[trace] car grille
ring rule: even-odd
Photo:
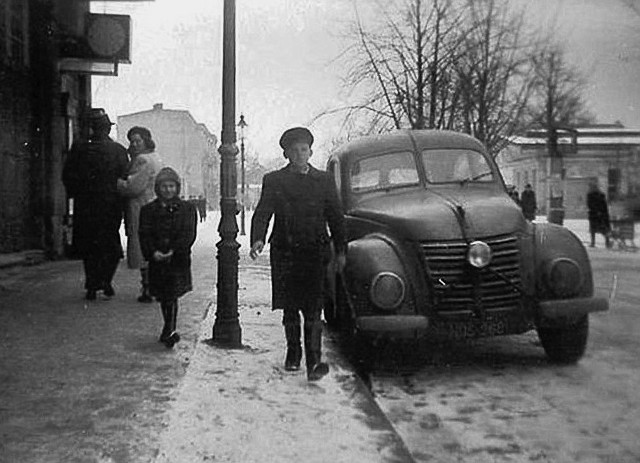
[[[464,241],[432,242],[421,243],[422,248],[431,277],[435,293],[436,310],[439,314],[444,315],[497,311],[513,309],[520,306],[520,294],[515,287],[521,287],[520,259],[517,236],[512,235],[503,235],[495,237],[481,239],[491,247],[492,259],[489,267],[481,270],[472,268],[466,261],[467,245]]]

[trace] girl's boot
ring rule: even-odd
[[[141,295],[137,298],[138,302],[145,303],[149,303],[154,302],[150,292],[149,283],[149,275],[148,268],[140,268],[141,280]]]

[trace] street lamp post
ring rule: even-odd
[[[237,204],[236,199],[237,185],[236,159],[238,151],[236,144],[235,117],[235,0],[224,0],[223,27],[222,123],[221,144],[219,151],[221,158],[220,176],[221,208],[221,217],[218,229],[221,239],[218,243],[217,303],[216,318],[213,328],[212,339],[213,343],[229,347],[241,347],[241,332],[238,313],[238,278],[239,244],[236,240],[238,229],[236,221]]]
[[[238,126],[240,129],[240,135],[241,147],[240,151],[241,155],[241,216],[240,235],[245,237],[245,203],[246,199],[245,194],[245,147],[244,143],[245,137],[244,129],[248,125],[245,120],[243,114],[240,114],[240,120]]]

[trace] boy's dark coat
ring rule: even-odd
[[[321,303],[324,280],[324,270],[330,251],[330,245],[332,241],[336,252],[346,252],[345,231],[343,213],[332,178],[327,173],[311,167],[307,174],[296,173],[288,166],[264,176],[260,200],[253,214],[251,233],[251,244],[259,240],[264,242],[271,217],[274,216],[273,229],[269,239],[271,248],[272,286],[272,301],[274,309],[292,308],[298,309]]]

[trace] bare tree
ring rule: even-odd
[[[485,144],[490,153],[497,154],[504,145],[509,136],[519,129],[533,85],[530,76],[531,69],[529,56],[535,49],[535,41],[526,33],[523,11],[514,12],[507,9],[506,3],[501,0],[468,0],[466,9],[468,13],[464,45],[464,52],[456,64],[457,79],[461,92],[461,118],[462,130],[473,135]]]
[[[346,66],[345,86],[350,89],[353,105],[338,110],[346,111],[346,120],[366,116],[370,132],[385,131],[395,128],[411,128],[454,129],[472,134],[485,143],[490,152],[496,154],[502,145],[519,127],[532,86],[529,77],[533,41],[525,35],[522,15],[514,14],[503,0],[407,0],[378,7],[382,13],[378,22],[366,24],[356,8],[356,19],[349,35],[352,44],[344,55]]]
[[[438,128],[444,119],[439,114],[446,106],[437,96],[447,96],[448,92],[442,90],[442,86],[447,85],[446,68],[453,60],[459,34],[456,24],[457,18],[453,15],[451,0],[434,0],[427,2],[420,0],[409,0],[403,9],[394,4],[390,8],[378,3],[381,12],[381,23],[366,29],[356,7],[356,19],[351,34],[353,44],[344,56],[349,65],[344,84],[355,93],[361,92],[362,98],[358,103],[344,109],[348,110],[347,119],[367,113],[371,131],[383,131],[393,128]]]
[[[529,124],[547,128],[555,128],[578,125],[593,122],[595,118],[589,112],[583,97],[583,92],[586,85],[586,80],[577,68],[568,63],[560,45],[552,43],[551,45],[538,51],[532,58],[534,77],[532,81],[535,87],[533,96],[530,100],[527,117]]]

